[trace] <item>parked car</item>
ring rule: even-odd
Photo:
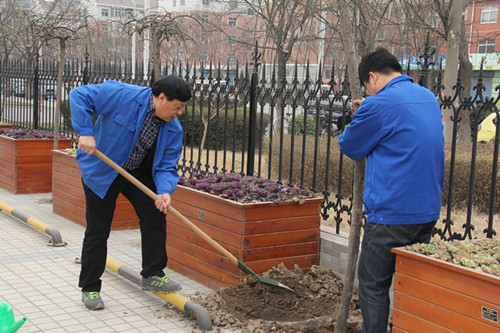
[[[492,113],[484,119],[478,127],[477,143],[478,142],[489,142],[495,139],[496,132],[496,128],[498,125],[498,118],[496,114],[497,113]]]
[[[41,95],[44,100],[52,99],[56,99],[56,97],[57,81],[53,79],[49,78],[45,79],[41,79],[39,82],[39,90]]]
[[[342,102],[338,101],[334,101],[330,103],[332,97],[329,97],[329,100],[320,100],[319,102],[315,99],[309,100],[306,107],[306,113],[311,116],[316,117],[317,114],[319,114],[320,120],[320,135],[327,135],[329,132],[331,136],[335,136],[339,134],[342,129],[353,119],[350,112],[350,107],[348,107],[349,112],[344,118],[342,113],[343,109]],[[332,109],[331,114],[331,123],[329,123],[330,111],[330,107]],[[328,129],[329,124],[330,124],[330,129]],[[319,112],[316,110],[319,109]]]
[[[10,82],[11,95],[18,97],[25,97],[25,84],[26,84],[24,79],[11,79]]]

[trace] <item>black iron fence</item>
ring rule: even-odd
[[[243,65],[180,64],[163,68],[163,74],[174,73],[183,77],[191,84],[193,96],[180,119],[184,129],[184,150],[178,165],[180,175],[189,176],[195,173],[217,173],[234,172],[268,178],[284,184],[311,189],[323,195],[322,216],[325,223],[336,228],[337,233],[349,226],[352,203],[352,162],[338,151],[337,138],[343,127],[351,120],[349,84],[344,71],[333,67],[324,70],[315,68],[313,78],[311,66],[295,64],[288,77],[277,78],[277,67],[260,65],[256,55],[254,62]],[[446,178],[443,199],[442,221],[438,223],[436,232],[442,239],[460,239],[495,236],[494,222],[500,214],[499,186],[496,179],[499,172],[498,165],[499,130],[495,124],[485,143],[478,143],[478,137],[485,137],[485,126],[480,121],[498,118],[498,98],[485,97],[481,72],[472,97],[465,95],[460,76],[452,96],[442,96],[441,70],[426,60],[419,70],[406,71],[421,84],[425,84],[434,91],[444,111],[452,111],[453,136],[446,148]],[[151,84],[151,70],[145,76],[142,66],[133,68],[131,64],[111,61],[95,62],[86,57],[82,60],[65,63],[62,84],[63,97],[61,101],[55,100],[57,64],[44,61],[2,61],[0,72],[1,109],[0,120],[21,127],[53,130],[55,103],[61,103],[60,128],[63,134],[74,138],[70,120],[68,93],[75,86],[112,79],[145,86]],[[466,126],[468,139],[458,138]],[[328,78],[322,75],[328,71]]]

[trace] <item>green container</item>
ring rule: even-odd
[[[15,322],[12,306],[0,301],[0,333],[14,333],[26,322],[26,318],[22,318],[20,321]]]

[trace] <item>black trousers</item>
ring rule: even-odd
[[[142,259],[142,268],[141,275],[147,277],[155,275],[163,276],[167,261],[165,245],[166,239],[166,225],[165,214],[159,211],[154,204],[154,200],[145,194],[122,176],[118,175],[103,200],[82,182],[86,199],[86,219],[87,225],[83,242],[81,260],[81,271],[79,279],[79,287],[84,291],[101,291],[101,277],[105,269],[107,253],[107,240],[110,233],[112,220],[115,209],[117,197],[121,193],[131,202],[140,220]],[[155,193],[156,189],[152,178],[151,168],[147,167],[135,170],[130,173]]]

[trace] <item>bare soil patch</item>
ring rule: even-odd
[[[230,328],[243,332],[259,333],[278,332],[285,332],[289,333],[300,332],[320,333],[333,332],[343,286],[342,280],[329,269],[314,265],[309,272],[303,273],[301,269],[297,267],[293,270],[289,270],[283,265],[277,265],[263,275],[280,282],[292,288],[293,292],[258,282],[251,278],[247,279],[237,287],[229,287],[220,289],[208,295],[199,295],[192,300],[205,308],[210,314],[214,326]],[[353,294],[348,322],[348,332],[361,332],[362,319],[356,289]]]

